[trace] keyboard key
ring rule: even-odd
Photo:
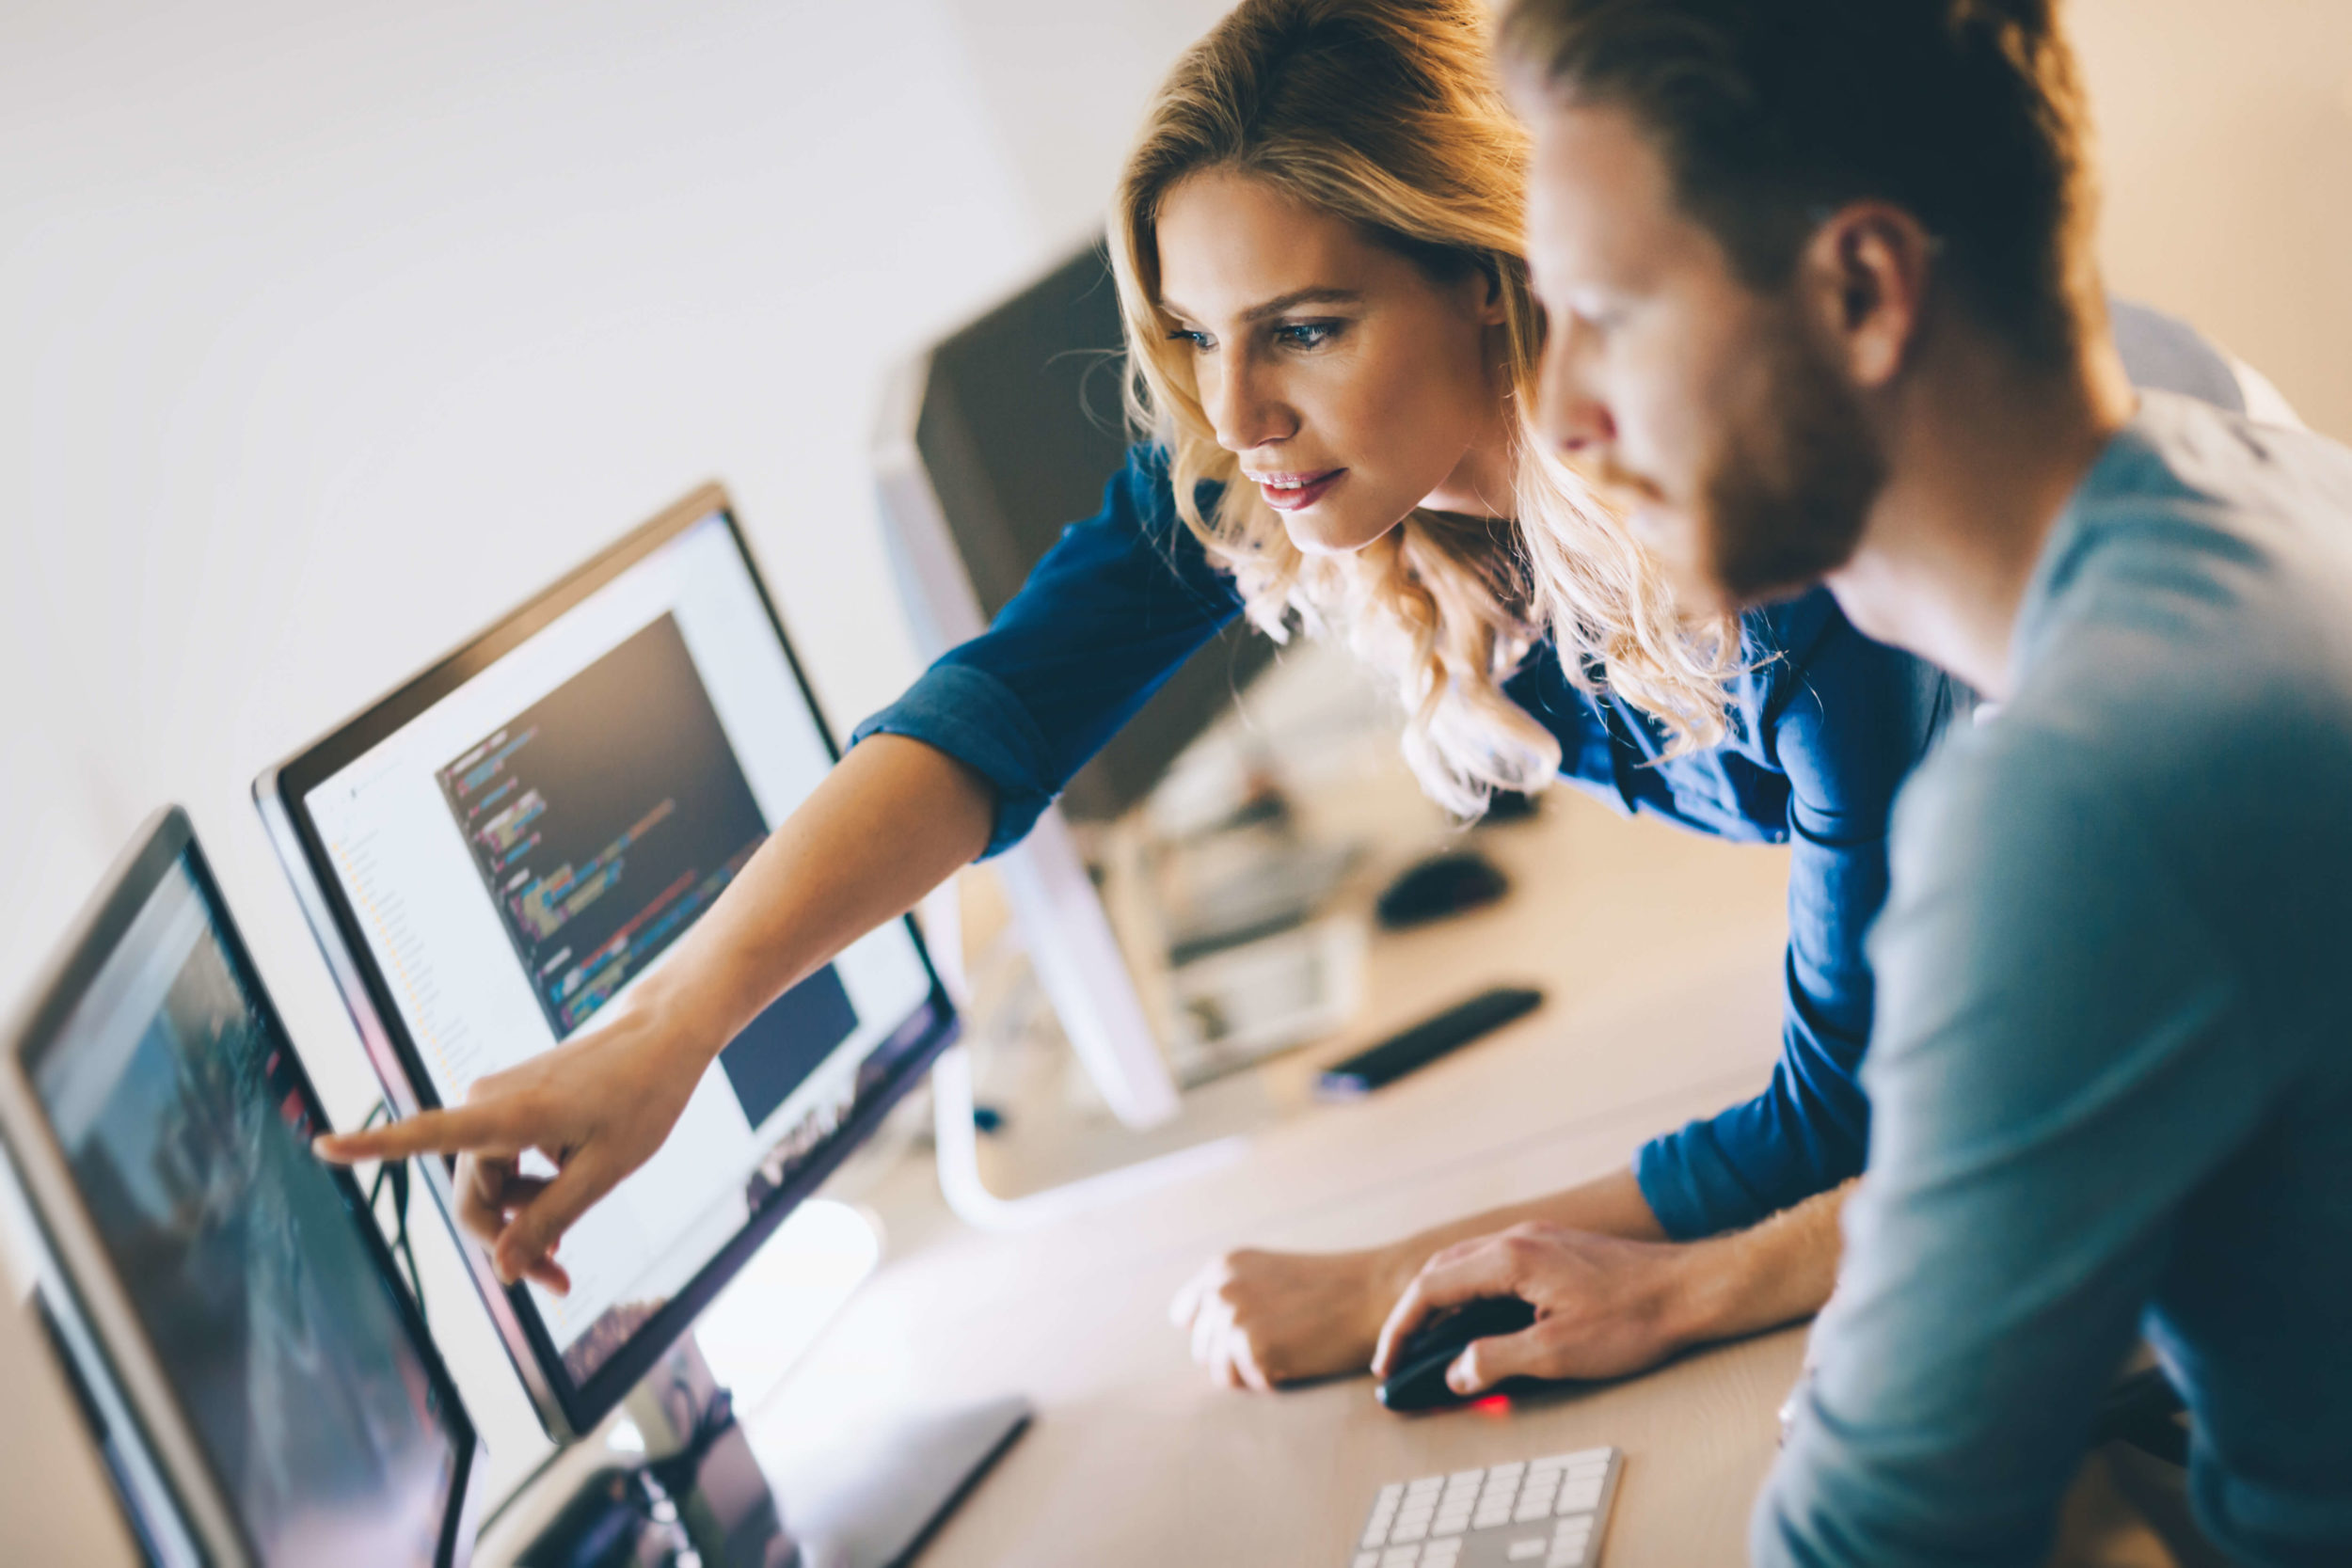
[[[1599,1505],[1604,1481],[1598,1479],[1568,1482],[1561,1488],[1556,1511],[1562,1514],[1589,1513]]]
[[[1564,1469],[1593,1462],[1606,1463],[1613,1450],[1606,1448],[1597,1448],[1554,1456],[1541,1463],[1554,1465]]]
[[[1598,1533],[1606,1516],[1600,1510],[1621,1455],[1603,1447],[1388,1483],[1376,1494],[1360,1545],[1349,1568],[1597,1568]]]

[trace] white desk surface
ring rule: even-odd
[[[1212,1388],[1165,1314],[1178,1286],[1214,1253],[1239,1244],[1330,1249],[1381,1240],[1443,1218],[1530,1196],[1621,1165],[1645,1139],[1753,1093],[1778,1051],[1786,856],[1624,819],[1559,789],[1538,820],[1480,836],[1515,877],[1513,895],[1494,909],[1375,945],[1365,1025],[1326,1047],[1257,1069],[1243,1089],[1282,1106],[1234,1162],[1033,1232],[983,1236],[947,1215],[927,1164],[909,1160],[866,1196],[889,1227],[889,1258],[776,1392],[745,1418],[757,1452],[775,1468],[900,1415],[1005,1392],[1025,1393],[1039,1409],[1032,1428],[958,1509],[922,1556],[923,1564],[1343,1564],[1377,1486],[1392,1480],[1608,1443],[1625,1449],[1628,1466],[1601,1561],[1608,1568],[1740,1561],[1748,1506],[1774,1449],[1775,1411],[1799,1368],[1803,1333],[1793,1330],[1693,1355],[1643,1378],[1484,1409],[1401,1419],[1379,1408],[1364,1377],[1263,1397]],[[1545,984],[1551,1000],[1531,1017],[1354,1106],[1307,1107],[1304,1091],[1317,1065],[1484,985],[1519,977]],[[503,1562],[523,1539],[515,1517],[485,1538],[479,1561]]]
[[[1610,1568],[1740,1561],[1748,1506],[1773,1450],[1776,1412],[1802,1358],[1802,1333],[1785,1333],[1692,1356],[1643,1379],[1486,1410],[1400,1419],[1378,1407],[1365,1377],[1262,1398],[1211,1387],[1165,1315],[1171,1294],[1210,1255],[1238,1243],[1325,1249],[1389,1238],[1423,1224],[1533,1196],[1622,1164],[1645,1139],[1756,1090],[1778,1051],[1786,856],[1625,820],[1559,790],[1537,822],[1480,836],[1515,876],[1514,895],[1494,910],[1377,944],[1365,1025],[1326,1048],[1259,1069],[1256,1090],[1295,1108],[1315,1066],[1487,982],[1523,976],[1544,983],[1553,999],[1532,1018],[1355,1106],[1306,1108],[1259,1130],[1238,1162],[1038,1232],[983,1237],[948,1221],[919,1167],[872,1196],[892,1227],[892,1259],[749,1424],[761,1453],[783,1462],[798,1445],[836,1441],[845,1411],[888,1410],[1016,1391],[1037,1402],[1037,1422],[951,1518],[921,1559],[930,1564],[1343,1564],[1375,1489],[1388,1481],[1610,1442],[1627,1450],[1626,1475],[1602,1561]]]

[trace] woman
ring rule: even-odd
[[[1648,1145],[1630,1171],[1367,1253],[1313,1259],[1242,1253],[1216,1263],[1178,1306],[1216,1376],[1254,1386],[1363,1367],[1388,1309],[1419,1264],[1446,1242],[1531,1218],[1590,1234],[1595,1279],[1583,1372],[1630,1371],[1691,1341],[1759,1328],[1818,1307],[1835,1269],[1834,1196],[1809,1221],[1692,1246],[1832,1190],[1861,1168],[1867,1107],[1855,1081],[1870,1005],[1860,938],[1884,895],[1883,834],[1893,792],[1955,704],[1935,673],[1853,633],[1822,592],[1736,621],[1687,619],[1643,552],[1530,431],[1541,327],[1518,251],[1525,138],[1489,83],[1478,0],[1246,0],[1183,59],[1158,98],[1121,182],[1110,231],[1139,422],[1153,433],[1109,484],[1101,515],[1071,530],[985,635],[951,653],[860,732],[842,766],[774,834],[696,930],[593,1032],[479,1085],[467,1107],[326,1144],[332,1158],[465,1151],[461,1218],[494,1245],[500,1272],[565,1288],[553,1247],[567,1225],[659,1147],[711,1056],[771,999],[975,858],[1017,841],[1059,787],[1182,661],[1238,614],[1278,638],[1294,626],[1346,640],[1398,684],[1406,757],[1433,799],[1470,816],[1491,792],[1567,777],[1611,800],[1728,839],[1793,844],[1785,1058],[1764,1096]],[[516,1173],[525,1148],[563,1153],[552,1181]]]

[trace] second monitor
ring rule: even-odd
[[[259,781],[255,794],[396,1111],[461,1103],[473,1082],[569,1040],[664,958],[732,882],[766,837],[821,781],[837,756],[722,493],[702,490]],[[954,1034],[954,1016],[910,923],[876,930],[778,999],[720,1053],[660,1151],[574,1226],[563,1249],[573,1290],[560,1297],[532,1283],[501,1289],[477,1248],[469,1257],[510,1353],[552,1434],[578,1436],[615,1405],[787,1212],[917,1080]]]

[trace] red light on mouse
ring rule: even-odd
[[[1495,1394],[1474,1402],[1470,1408],[1480,1413],[1497,1417],[1507,1416],[1511,1408],[1511,1400],[1507,1395]]]

